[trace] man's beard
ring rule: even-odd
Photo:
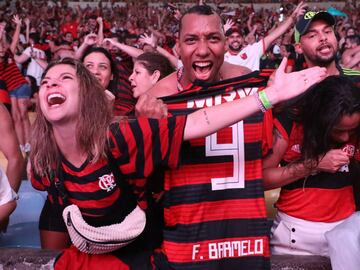
[[[236,48],[234,48],[230,43],[228,46],[230,50],[236,52],[240,52],[241,50],[241,45],[240,45]]]
[[[336,53],[333,53],[330,57],[326,58],[320,57],[316,55],[316,56],[312,58],[314,59],[309,59],[316,65],[322,67],[326,67],[332,63],[335,59],[336,57]]]
[[[308,57],[309,59],[314,65],[322,67],[326,67],[328,66],[335,60],[336,56],[337,48],[331,47],[333,51],[333,52],[330,56],[326,57],[322,57],[322,56],[317,54],[309,56]]]

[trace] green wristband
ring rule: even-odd
[[[258,91],[259,98],[266,110],[268,110],[272,108],[273,107],[267,96],[265,91],[263,90],[259,92]]]

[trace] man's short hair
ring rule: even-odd
[[[323,20],[327,22],[330,26],[334,26],[336,22],[334,17],[329,13],[325,11],[307,11],[303,16],[299,18],[295,26],[294,33],[295,43],[299,43],[300,41],[300,37],[305,34],[306,34],[311,23],[312,22],[316,20]]]
[[[182,16],[179,23],[179,33],[181,32],[182,26],[182,21],[185,15],[189,14],[193,14],[204,15],[209,16],[215,14],[219,16],[220,20],[221,21],[222,21],[220,17],[210,6],[206,5],[195,5],[186,11]]]
[[[236,26],[234,27],[232,27],[226,31],[225,36],[228,37],[234,33],[238,33],[239,35],[243,36],[244,34],[243,30]]]

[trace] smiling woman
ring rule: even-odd
[[[41,110],[48,121],[53,123],[59,120],[64,121],[69,119],[76,119],[78,114],[78,103],[79,96],[78,81],[75,70],[68,65],[57,65],[47,73],[42,80],[39,93],[40,104]]]

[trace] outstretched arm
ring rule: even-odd
[[[220,129],[231,125],[247,117],[260,110],[260,101],[263,105],[267,105],[259,99],[257,94],[251,96],[231,102],[199,110],[189,115],[185,127],[184,136],[184,140],[203,137],[215,132]],[[317,67],[307,69],[297,72],[289,73],[285,73],[287,58],[284,58],[275,74],[274,79],[271,86],[269,86],[264,90],[266,94],[268,102],[267,103],[274,105],[279,102],[292,98],[302,93],[312,85],[323,80],[326,76],[326,69]]]

